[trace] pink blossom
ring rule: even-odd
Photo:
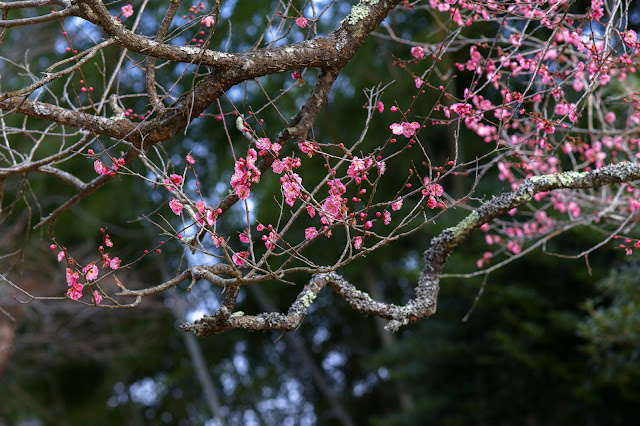
[[[433,209],[437,206],[437,202],[435,198],[436,197],[430,196],[429,197],[426,204],[429,209]]]
[[[201,214],[204,214],[205,206],[205,205],[204,201],[199,201],[196,203],[196,207],[197,211]]]
[[[402,134],[402,124],[396,123],[394,123],[390,125],[390,128],[393,134],[398,135]]]
[[[353,245],[355,249],[359,249],[361,248],[363,243],[363,238],[360,236],[356,236],[353,241]]]
[[[366,221],[364,225],[364,229],[369,229],[373,227],[373,222],[369,220],[370,221]]]
[[[106,246],[109,247],[113,247],[113,243],[109,235],[105,235],[105,237],[104,241]]]
[[[240,266],[244,265],[245,261],[245,259],[249,256],[249,252],[245,251],[241,252],[240,252],[233,254],[232,259],[235,265]]]
[[[248,234],[248,230],[245,230],[245,231],[239,234],[239,240],[243,243],[249,243],[250,241]]]
[[[269,250],[274,250],[276,247],[276,243],[279,238],[277,234],[274,230],[271,230],[268,236],[266,235],[262,235],[262,240],[265,241],[265,247]]]
[[[611,112],[608,112],[604,117],[604,121],[609,124],[613,124],[615,122],[616,118],[616,117],[615,113]]]
[[[371,158],[368,157],[364,159],[360,159],[359,157],[355,156],[351,162],[349,167],[347,171],[347,175],[351,178],[356,180],[358,184],[358,178],[363,178],[367,176],[366,169],[370,166],[372,162]]]
[[[382,176],[386,171],[386,164],[384,161],[380,161],[376,163],[379,171],[379,175]]]
[[[66,268],[66,279],[68,286],[73,286],[77,281],[79,277],[79,275],[77,271],[73,271],[72,269],[68,268]]]
[[[113,173],[110,169],[103,164],[100,160],[95,160],[94,165],[94,169],[98,174],[105,175],[112,175]]]
[[[261,150],[267,150],[271,148],[271,142],[269,138],[259,138],[256,142],[256,147]]]
[[[132,16],[134,12],[134,10],[131,4],[127,4],[127,5],[121,7],[122,15],[126,18],[128,18]]]
[[[295,202],[301,195],[301,186],[302,178],[296,173],[291,173],[281,177],[280,179],[282,186],[283,195],[285,196],[285,202],[292,207]]]
[[[574,201],[572,201],[568,204],[567,209],[573,218],[580,216],[581,210],[577,203]]]
[[[120,158],[116,159],[113,159],[113,162],[112,167],[113,171],[117,171],[118,170],[120,166],[124,166],[125,165],[125,161],[124,158]],[[114,173],[112,172],[109,174],[113,175]]]
[[[82,296],[83,285],[79,283],[76,282],[68,289],[67,294],[68,297],[74,300],[79,300]]]
[[[220,245],[224,244],[224,239],[221,237],[215,234],[213,234],[212,237],[212,241],[216,248],[219,248],[220,246]]]
[[[174,199],[169,202],[169,205],[174,214],[179,215],[180,215],[183,209],[183,205],[182,204],[179,200],[175,199]]]
[[[305,229],[305,237],[310,240],[314,238],[318,235],[318,232],[315,227],[309,227]]]
[[[91,280],[95,280],[98,276],[99,271],[95,263],[91,263],[84,267],[82,271],[85,276],[86,280],[91,281]]]
[[[552,134],[555,132],[555,128],[551,122],[543,119],[537,122],[537,127],[541,130],[543,130],[545,134]]]
[[[298,143],[298,146],[301,151],[306,154],[310,158],[312,158],[315,150],[317,149],[317,147],[314,143],[309,141],[304,141],[306,142],[302,142]]]
[[[186,159],[187,163],[191,164],[195,164],[196,161],[195,161],[194,157],[190,154],[189,153],[186,157]]]
[[[385,225],[389,225],[391,222],[391,215],[386,209],[383,213],[383,217],[384,223]]]
[[[381,114],[384,110],[384,104],[382,102],[378,102],[377,107],[377,109]]]
[[[60,251],[57,256],[58,263],[59,262],[61,262],[65,257],[65,253],[64,251]]]
[[[292,79],[297,80],[301,78],[301,74],[297,71],[294,71],[291,75]]]
[[[334,195],[328,197],[323,204],[323,210],[324,216],[330,223],[337,219],[341,219],[342,215],[343,201],[341,197]]]
[[[282,161],[278,159],[276,159],[272,164],[273,171],[278,174],[284,173],[283,172],[285,168],[285,163]]]
[[[516,255],[520,253],[522,250],[521,246],[515,242],[510,240],[507,244],[507,250],[508,250],[514,254]]]
[[[297,25],[301,28],[306,28],[307,24],[307,19],[303,17],[298,17],[295,21]]]
[[[421,88],[424,82],[421,78],[415,78],[415,80],[414,80],[416,88]]]
[[[259,223],[256,228],[258,232],[260,232],[264,231],[265,227],[263,224]]]
[[[396,201],[392,203],[392,210],[395,211],[400,210],[400,207],[401,209],[403,203],[403,199],[400,197],[398,197]]]
[[[103,299],[103,297],[99,294],[97,290],[96,289],[93,293],[93,295],[96,305],[99,305]]]
[[[109,263],[110,268],[114,270],[118,269],[120,267],[121,261],[118,257],[115,257],[111,259]]]
[[[202,18],[201,22],[203,26],[210,27],[213,25],[214,25],[215,21],[213,17],[209,15]]]
[[[603,1],[604,0],[592,0],[591,5],[591,10],[590,14],[593,19],[597,21],[604,16]]]
[[[425,58],[424,57],[424,50],[422,47],[418,46],[415,46],[411,48],[411,54],[414,58],[419,59]]]
[[[168,190],[173,191],[181,186],[183,182],[183,180],[182,176],[175,174],[170,174],[169,179],[165,179],[164,183]]]
[[[241,200],[244,200],[248,198],[250,194],[250,190],[248,186],[244,185],[238,185],[236,188],[236,193]]]
[[[344,184],[338,179],[334,179],[333,181],[327,183],[327,185],[331,187],[330,188],[329,193],[334,196],[339,196],[343,195],[346,191],[346,188]]]
[[[628,30],[624,35],[624,42],[628,48],[634,48],[637,39],[637,35],[636,31],[632,30]]]
[[[425,187],[422,191],[422,195],[425,196],[429,196],[429,195],[438,197],[442,196],[443,192],[443,187],[439,184],[429,184],[429,179],[425,177],[424,182]]]
[[[211,210],[207,210],[205,214],[206,220],[209,226],[213,226],[215,223],[217,218],[215,213]]]
[[[313,218],[316,214],[316,209],[312,206],[307,206],[306,210],[307,210],[308,215]]]
[[[453,111],[462,117],[474,115],[474,111],[472,105],[467,103],[454,103],[453,105],[452,103],[450,110]],[[506,99],[508,103],[509,102],[508,97]]]

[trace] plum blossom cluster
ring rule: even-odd
[[[101,175],[114,176],[118,172],[119,168],[125,165],[125,161],[124,158],[115,159],[115,157],[112,161],[112,166],[108,167],[105,165],[97,158],[94,162],[94,168],[95,172]],[[88,153],[91,155],[94,155],[94,151],[90,149]]]
[[[416,132],[421,126],[420,124],[414,121],[410,123],[406,122],[398,123],[394,123],[390,125],[390,129],[394,135],[402,135],[407,138],[414,136]]]
[[[257,153],[254,148],[248,150],[246,157],[238,159],[235,164],[234,169],[234,174],[232,175],[230,183],[236,194],[242,201],[249,197],[251,185],[260,181],[261,171],[256,167]]]
[[[368,171],[372,166],[374,164],[374,160],[370,157],[368,157],[361,159],[355,156],[351,161],[347,171],[347,175],[357,183],[355,184],[360,184],[363,179],[367,179]]]
[[[424,68],[431,56],[436,64],[441,58],[427,53],[422,45],[410,47],[407,61],[398,61],[419,87],[435,89],[444,97],[433,109],[433,125],[450,125],[458,121],[488,144],[489,149],[501,150],[495,161],[497,178],[509,185],[508,189],[516,190],[525,179],[566,170],[587,171],[623,161],[637,162],[640,157],[637,134],[617,131],[616,125],[637,126],[640,122],[640,97],[627,77],[638,72],[640,44],[636,30],[624,29],[627,21],[614,17],[607,18],[604,0],[593,0],[583,15],[569,12],[572,2],[566,0],[527,2],[473,2],[465,0],[429,0],[429,6],[461,27],[469,27],[479,21],[504,17],[506,26],[497,33],[495,43],[488,44],[474,40],[472,31],[467,48],[468,59],[455,64],[458,73],[466,73],[474,82],[461,93],[447,93],[440,80],[430,79]],[[608,191],[597,204],[589,194],[568,190],[534,194],[535,205],[528,206],[522,217],[515,209],[508,213],[513,219],[502,219],[484,227],[487,244],[499,248],[487,252],[478,262],[478,267],[485,266],[498,251],[518,255],[526,243],[587,216],[597,218],[614,198]],[[616,205],[617,212],[626,215],[640,208],[638,190],[631,186],[626,189],[628,199],[620,198]],[[556,31],[545,45],[529,34],[540,29]],[[408,123],[393,123],[390,127],[395,135],[412,136]],[[428,191],[426,181],[422,193],[427,199],[427,207],[438,205],[434,191]],[[606,88],[608,97],[600,95],[601,88]]]
[[[623,242],[618,244],[618,248],[623,250],[627,256],[632,255],[634,250],[640,249],[640,240],[638,239],[626,237],[619,236],[615,235],[613,239],[619,240],[623,240]]]
[[[488,223],[483,224],[480,229],[485,233],[485,241],[488,246],[498,245],[498,249],[494,252],[488,251],[483,254],[482,258],[477,261],[477,267],[481,268],[485,266],[495,254],[504,250],[514,255],[520,254],[524,243],[529,240],[545,235],[554,228],[555,221],[542,209],[534,213],[534,220],[518,224],[509,225],[504,221],[501,226],[495,226],[491,227]],[[512,211],[508,213],[513,216],[516,211]]]
[[[58,263],[65,259],[67,263],[66,272],[66,281],[69,288],[66,293],[68,297],[74,300],[79,300],[83,295],[83,291],[86,285],[90,285],[97,280],[100,272],[99,265],[104,269],[111,270],[116,270],[120,268],[121,260],[117,257],[111,257],[104,247],[113,248],[113,243],[111,237],[106,232],[104,228],[100,228],[103,235],[103,244],[98,247],[100,255],[100,259],[89,263],[82,268],[76,260],[69,255],[66,248],[60,246],[55,242],[49,246],[51,250],[59,249],[57,256]],[[92,294],[92,300],[97,305],[102,302],[103,297],[98,290],[94,290]],[[85,284],[80,283],[81,278],[84,280]]]
[[[443,188],[440,184],[436,183],[429,183],[429,178],[424,178],[424,188],[421,192],[423,196],[427,198],[426,206],[430,209],[434,209],[438,204],[438,199],[442,196],[444,192]]]

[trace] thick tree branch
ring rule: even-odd
[[[250,79],[270,74],[312,67],[324,69],[337,67],[349,60],[368,36],[401,0],[381,1],[361,0],[353,9],[337,30],[327,36],[289,45],[231,54],[191,47],[173,46],[132,33],[124,25],[113,18],[100,0],[81,0],[77,3],[87,12],[95,14],[99,20],[99,25],[123,47],[137,53],[173,61],[202,64],[211,68],[213,72],[224,72],[229,79]]]
[[[131,142],[141,140],[141,136],[139,130],[141,124],[136,124],[125,118],[108,118],[95,116],[78,111],[74,111],[54,105],[37,101],[32,101],[23,97],[18,97],[0,101],[0,110],[3,110],[45,120],[72,127],[87,130],[96,135],[103,135],[114,139],[127,141]]]
[[[239,329],[254,331],[260,330],[265,331],[291,331],[300,325],[305,316],[307,311],[319,293],[324,287],[328,286],[345,299],[353,309],[364,314],[373,315],[403,323],[413,322],[418,319],[414,314],[415,309],[413,305],[399,306],[375,301],[365,292],[359,290],[339,275],[335,273],[316,274],[300,293],[286,315],[279,313],[262,313],[255,316],[249,315],[239,312],[229,315],[229,312],[219,310],[216,314],[204,317],[191,324],[183,324],[180,328],[184,331],[191,331],[201,337],[206,337],[230,330]],[[435,303],[431,312],[435,312]]]

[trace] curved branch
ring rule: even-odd
[[[368,315],[373,315],[403,323],[415,322],[418,318],[415,314],[417,308],[412,304],[401,306],[375,301],[365,292],[359,290],[339,275],[333,272],[314,275],[311,280],[302,290],[286,315],[274,312],[255,315],[245,315],[241,311],[230,314],[223,305],[214,315],[206,316],[192,323],[180,325],[183,331],[190,331],[201,337],[207,337],[231,330],[241,329],[251,331],[291,331],[300,325],[312,303],[323,288],[328,286],[345,299],[351,307],[361,313]],[[435,312],[435,304],[432,308],[431,314]]]

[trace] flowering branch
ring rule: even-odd
[[[150,11],[127,4],[117,8],[98,0],[34,0],[0,4],[0,44],[9,30],[59,19],[66,55],[39,73],[6,57],[1,65],[16,68],[30,80],[8,79],[9,89],[0,94],[2,137],[0,141],[0,178],[21,180],[15,198],[23,200],[30,176],[45,174],[69,185],[76,191],[39,218],[36,229],[48,224],[51,232],[57,218],[83,199],[125,175],[146,183],[169,217],[158,210],[145,218],[158,226],[167,239],[126,265],[108,252],[114,245],[105,230],[98,257],[82,266],[56,239],[51,246],[67,264],[67,297],[80,301],[85,286],[92,288],[92,306],[133,307],[145,298],[190,281],[189,289],[204,279],[227,291],[217,313],[182,328],[204,336],[231,330],[291,330],[299,325],[318,292],[329,286],[360,313],[387,318],[390,331],[434,314],[442,272],[451,254],[479,228],[489,248],[476,263],[480,272],[508,264],[493,257],[517,258],[531,252],[554,235],[593,221],[612,239],[640,208],[638,177],[640,102],[627,77],[639,70],[640,42],[635,31],[626,28],[628,10],[621,0],[595,1],[581,14],[566,0],[513,3],[459,0],[402,1],[359,0],[342,22],[327,29],[320,13],[274,11],[253,47],[243,52],[225,52],[230,43],[217,39],[221,15],[218,2],[205,12],[205,1],[180,14],[181,1],[171,1],[140,34],[137,27]],[[405,99],[383,98],[384,81],[368,91],[359,137],[340,139],[329,137],[315,124],[341,74],[370,35],[401,46],[402,51],[391,53],[398,83],[413,92]],[[455,207],[472,211],[464,220],[432,239],[416,289],[402,306],[374,300],[335,272],[382,247],[425,230]],[[140,290],[123,284],[113,271],[131,268],[147,256],[160,252],[166,241],[200,253],[210,265],[188,265],[172,279]],[[286,313],[264,313],[253,316],[234,311],[240,287],[272,280],[291,285],[290,276],[301,273],[312,276]],[[206,143],[226,138],[233,169],[209,174],[200,182],[202,152],[177,153],[180,144],[168,144],[190,128],[195,119],[212,120],[206,131],[217,132]],[[397,6],[405,24],[411,14],[423,14],[435,31],[429,45],[409,38],[388,15]],[[104,39],[88,47],[85,38],[64,31],[65,16],[76,16],[98,27]],[[235,86],[257,91],[262,106],[237,102]],[[76,158],[92,163],[97,176],[87,178],[67,161]],[[318,256],[316,242],[333,238],[338,248]],[[98,102],[90,81],[96,81],[94,65],[105,78]],[[269,78],[269,84],[282,85],[273,97],[258,78],[278,74],[287,78]],[[52,6],[51,14],[24,18],[27,8]],[[211,177],[226,176],[223,190],[202,187]],[[477,192],[497,185],[503,193],[488,200]],[[121,51],[114,70],[104,59],[113,48]],[[268,173],[280,182],[273,194],[263,180]],[[120,290],[109,291],[102,280],[112,276]],[[137,72],[143,74],[144,88],[127,80]],[[630,236],[622,247],[629,255],[638,241]],[[374,32],[382,24],[389,36]],[[446,145],[434,138],[446,133]],[[488,21],[501,21],[498,27],[483,24]],[[138,15],[132,26],[125,19]]]
[[[425,251],[424,258],[425,266],[419,279],[415,297],[402,306],[382,302],[374,300],[366,293],[361,291],[334,272],[316,274],[299,294],[286,315],[279,313],[262,313],[255,316],[239,313],[232,315],[227,307],[223,306],[213,315],[207,316],[192,323],[181,325],[182,331],[192,331],[202,338],[228,331],[239,329],[252,331],[265,330],[291,331],[300,325],[309,307],[323,288],[328,286],[347,301],[352,308],[362,314],[376,316],[390,320],[385,329],[389,331],[397,331],[402,326],[433,315],[436,309],[440,275],[451,253],[475,231],[483,225],[515,208],[522,206],[532,200],[535,194],[561,189],[587,189],[633,181],[640,180],[640,165],[627,162],[588,172],[568,172],[557,174],[540,176],[525,180],[516,191],[496,197],[475,210],[456,226],[445,230],[432,239],[430,248]]]

